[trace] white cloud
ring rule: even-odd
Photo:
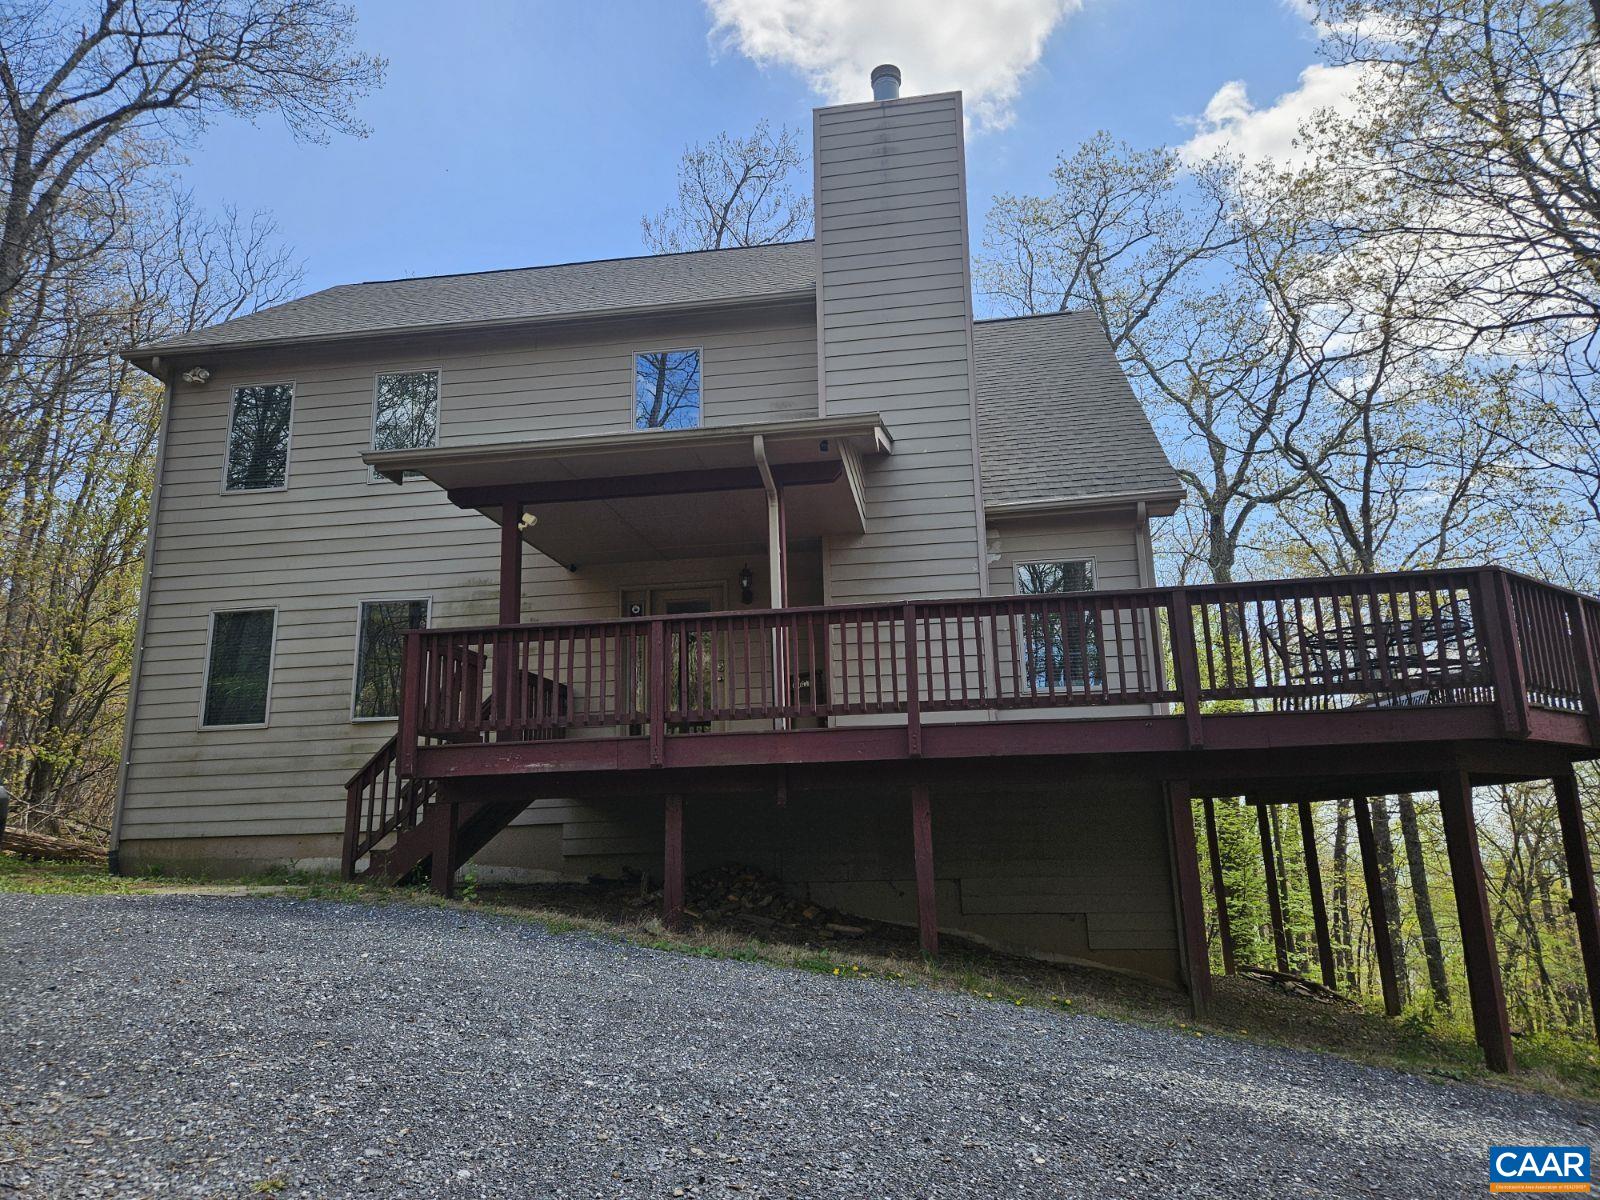
[[[1191,122],[1198,132],[1179,148],[1185,158],[1194,162],[1221,150],[1248,159],[1270,159],[1289,165],[1305,158],[1305,150],[1296,144],[1303,124],[1322,109],[1345,113],[1352,111],[1364,68],[1358,65],[1330,66],[1315,64],[1302,71],[1297,88],[1278,97],[1269,107],[1257,108],[1250,99],[1244,81],[1225,82],[1210,99],[1203,114]]]
[[[758,64],[787,66],[804,74],[819,93],[833,103],[871,100],[869,70],[880,63],[893,62],[903,70],[905,94],[963,90],[969,114],[979,127],[1003,128],[1013,120],[1011,108],[1026,72],[1036,64],[1051,33],[1066,15],[1081,8],[1083,0],[865,0],[705,0],[713,19],[712,42],[738,51]]]

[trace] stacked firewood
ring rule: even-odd
[[[779,931],[822,940],[859,938],[865,936],[871,923],[789,894],[780,881],[750,867],[724,866],[699,872],[685,881],[685,917],[715,925],[730,924],[758,932],[766,930]],[[659,903],[659,892],[647,898],[649,903]]]

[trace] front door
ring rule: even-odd
[[[715,727],[709,716],[716,706],[725,680],[726,655],[719,652],[719,642],[712,630],[695,628],[689,623],[671,625],[665,647],[669,708],[703,718],[672,723],[672,732],[705,732]],[[687,616],[724,610],[725,588],[720,583],[648,589],[642,596],[634,591],[625,596],[626,608],[645,607],[650,616]]]

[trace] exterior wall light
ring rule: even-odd
[[[754,599],[753,588],[753,574],[747,563],[741,568],[738,578],[741,602],[747,605],[752,604]]]

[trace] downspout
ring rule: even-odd
[[[173,391],[172,371],[159,356],[152,356],[150,372],[162,383],[161,414],[159,423],[136,627],[135,643],[131,660],[128,693],[119,761],[107,861],[108,870],[111,875],[120,874],[119,852],[131,755],[131,745],[140,685],[155,551],[159,504],[162,489]]]

